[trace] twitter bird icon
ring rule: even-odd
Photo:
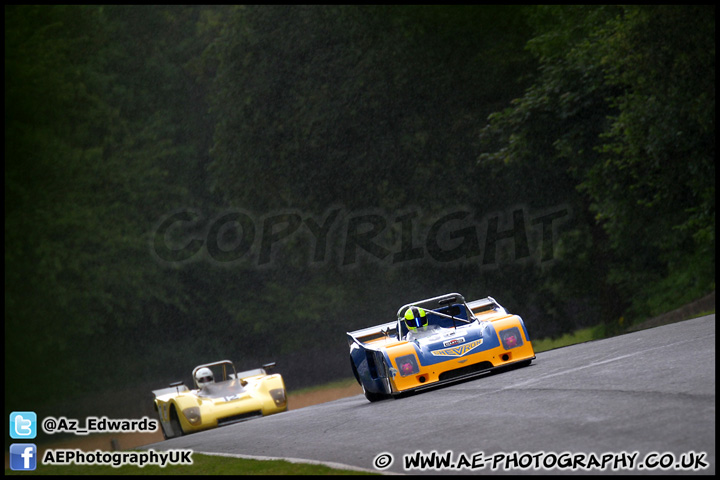
[[[12,412],[10,415],[10,437],[14,439],[32,439],[36,437],[37,431],[37,418],[35,412]]]

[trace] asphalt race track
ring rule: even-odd
[[[197,452],[237,455],[247,457],[298,459],[385,473],[476,474],[582,473],[627,474],[715,474],[715,314],[692,320],[540,353],[529,367],[481,377],[396,400],[371,403],[360,395],[145,446],[156,450],[191,449]],[[404,461],[420,456],[429,461],[433,453],[450,461],[440,468],[412,469]],[[703,467],[695,470],[682,468],[683,464]]]

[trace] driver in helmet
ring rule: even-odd
[[[209,385],[214,384],[214,376],[211,370],[207,367],[203,367],[196,372],[195,378],[197,385],[200,390],[205,390]]]
[[[440,327],[432,325],[428,325],[428,319],[427,314],[424,309],[413,306],[406,310],[403,320],[408,328],[408,332],[405,337],[405,340],[412,341],[425,337],[430,336],[440,330]]]

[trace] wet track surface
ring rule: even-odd
[[[617,471],[592,468],[589,473],[715,474],[715,315],[709,316],[615,337],[540,353],[530,367],[484,376],[399,399],[372,403],[360,395],[145,446],[156,450],[189,449],[199,452],[270,458],[288,458],[343,465],[386,473],[518,474],[539,473],[587,473],[583,470],[543,468],[543,464],[558,467],[561,460],[576,459],[580,466],[592,461],[588,454],[620,461]],[[424,455],[450,453],[452,468],[417,470],[407,469],[403,458],[419,452]],[[709,467],[695,471],[675,468],[680,462],[699,458]],[[650,461],[672,461],[671,468],[649,470]],[[485,460],[484,469],[458,468],[480,466],[479,460]],[[378,471],[375,462],[385,467],[392,456],[392,464]]]

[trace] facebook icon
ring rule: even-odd
[[[35,444],[12,444],[10,447],[10,466],[11,470],[31,471],[36,469],[36,456],[37,448]]]

